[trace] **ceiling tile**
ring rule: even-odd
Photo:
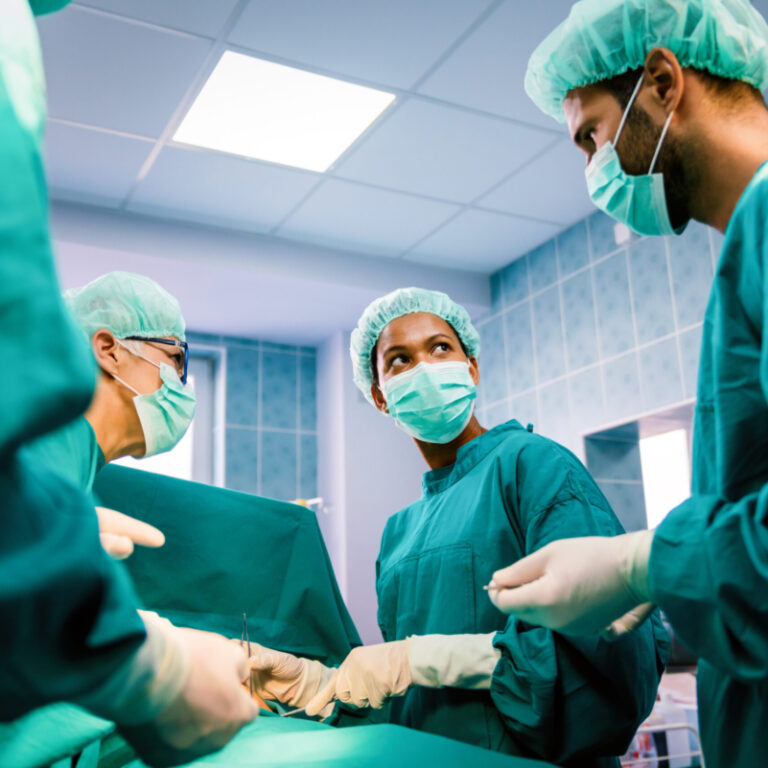
[[[46,131],[46,172],[48,183],[54,197],[107,206],[116,207],[128,193],[153,146],[152,142],[129,138],[49,121]]]
[[[250,49],[326,70],[400,88],[409,88],[489,5],[489,0],[370,0],[252,0],[230,35],[230,42]]]
[[[479,207],[492,209],[569,225],[594,211],[594,206],[588,194],[584,177],[585,157],[569,140],[564,140],[539,156],[495,190],[477,202]]]
[[[517,0],[508,0],[476,29],[421,86],[420,92],[456,103],[538,125],[556,129],[558,124],[539,111],[525,94],[523,84],[528,60],[534,48],[558,24],[566,18],[573,0],[548,0],[544,3],[530,3]]]
[[[75,4],[99,9],[179,30],[215,38],[236,5],[237,0],[180,0],[164,0],[160,3],[155,0],[80,0]]]
[[[406,260],[440,267],[466,269],[490,274],[559,232],[561,228],[557,226],[483,211],[466,210],[420,244],[406,256]]]
[[[396,256],[433,230],[459,210],[458,206],[335,180],[330,180],[321,186],[277,232],[278,236],[349,250],[356,250],[379,255]]]
[[[161,31],[74,6],[38,20],[46,69],[49,112],[52,117],[153,137],[159,136],[200,68],[211,45],[209,41],[180,34]]]
[[[140,184],[129,206],[131,210],[150,214],[190,220],[200,223],[234,227],[261,233],[269,231],[286,216],[319,179],[317,175],[276,166],[272,166],[224,154],[207,151],[174,147],[163,149],[147,176]]]
[[[377,127],[346,160],[342,160],[335,175],[344,178],[463,203],[469,202],[498,182],[521,164],[541,151],[552,139],[552,134],[511,124],[505,121],[415,99],[404,103]]]

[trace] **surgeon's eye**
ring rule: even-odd
[[[390,368],[404,365],[408,363],[408,358],[403,354],[398,354],[390,359],[388,365]]]
[[[440,342],[433,347],[433,352],[449,352],[451,348],[447,342]]]

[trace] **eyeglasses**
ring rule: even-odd
[[[187,377],[189,354],[188,342],[162,338],[150,337],[131,336],[126,338],[131,340],[135,340],[162,344],[181,348],[183,352],[183,364],[177,361],[176,367],[181,379],[182,384],[186,385],[187,381]]]

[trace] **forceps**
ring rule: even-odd
[[[246,614],[244,611],[243,616],[243,624],[241,633],[240,644],[241,648],[246,646],[249,660],[251,656],[251,647],[247,627],[247,621]],[[250,694],[253,695],[253,678],[249,670],[249,686]]]

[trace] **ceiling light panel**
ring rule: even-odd
[[[336,160],[395,99],[392,94],[226,50],[173,137],[178,142],[318,172],[326,171]]]

